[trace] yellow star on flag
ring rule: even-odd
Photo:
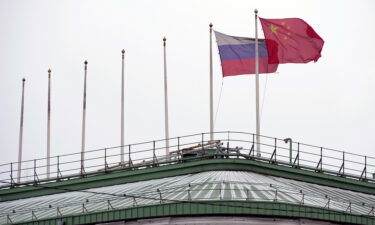
[[[272,23],[270,26],[271,27],[269,27],[272,33],[277,34],[277,31],[278,27],[273,25]]]

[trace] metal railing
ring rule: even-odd
[[[220,157],[229,158],[241,158],[271,163],[354,179],[375,183],[374,175],[375,169],[375,158],[328,148],[295,142],[290,139],[282,139],[260,135],[260,155],[256,149],[256,135],[252,133],[228,131],[214,133],[214,140],[210,140],[210,133],[201,133],[171,138],[169,140],[169,155],[165,155],[165,139],[126,145],[124,146],[125,150],[122,156],[121,151],[121,146],[112,147],[87,151],[84,154],[84,160],[81,160],[81,152],[50,157],[50,167],[52,172],[47,177],[47,158],[22,161],[20,183],[16,182],[18,163],[14,162],[0,165],[0,189],[50,182],[89,176],[106,173],[118,170],[128,170],[179,163],[191,160]],[[120,161],[123,156],[124,161]]]

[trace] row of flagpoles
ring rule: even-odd
[[[84,169],[85,153],[86,119],[86,99],[87,95],[86,91],[87,77],[87,68],[88,62],[84,60],[84,79],[83,102],[82,129],[81,150],[81,173],[84,174],[85,173]],[[166,47],[166,39],[164,36],[163,40],[164,58],[164,90],[165,112],[165,133],[166,155],[169,155],[169,138],[168,97],[167,74]],[[24,115],[24,105],[25,87],[25,83],[26,79],[22,77],[22,87],[21,110],[20,122],[19,141],[18,163],[17,174],[17,183],[20,183],[21,179],[22,163],[23,133]],[[51,129],[50,131],[51,115],[51,68],[48,71],[48,86],[47,121],[47,160],[46,173],[47,179],[50,178],[50,160],[51,156],[50,151],[50,137]],[[124,87],[125,57],[125,51],[124,49],[121,51],[122,55],[121,85],[121,147],[121,163],[124,163]]]
[[[216,39],[218,45],[222,68],[223,76],[229,76],[245,74],[255,74],[255,103],[256,113],[255,117],[256,123],[256,148],[257,156],[260,156],[260,126],[259,103],[259,73],[271,73],[276,71],[278,64],[283,63],[307,63],[311,61],[317,61],[321,55],[320,55],[324,42],[320,37],[307,23],[302,20],[297,18],[277,19],[267,19],[259,18],[262,24],[265,39],[258,39],[258,10],[255,8],[255,39],[231,36],[215,31]],[[214,140],[213,89],[213,75],[212,42],[213,24],[209,23],[209,44],[210,48],[209,61],[209,96],[210,102],[209,106],[210,118],[210,140]],[[164,82],[165,145],[167,157],[169,154],[169,133],[168,100],[167,65],[166,46],[166,37],[163,38]],[[84,61],[84,83],[83,104],[82,127],[81,158],[81,174],[84,174],[86,114],[86,90],[87,68],[88,62]],[[122,50],[121,91],[121,163],[124,163],[124,83],[125,61],[125,50]],[[47,145],[47,178],[50,178],[50,146],[51,94],[51,70],[49,69],[48,74]],[[25,77],[22,82],[21,116],[20,123],[18,165],[18,175],[17,182],[20,183],[21,173],[23,126]],[[262,53],[262,59],[261,64],[259,53]],[[259,47],[262,47],[262,51],[259,51]],[[251,55],[255,52],[255,58]],[[288,42],[290,38],[293,42]],[[240,46],[240,50],[235,49]],[[233,57],[228,59],[228,55]],[[254,65],[251,69],[249,65]],[[239,56],[245,53],[245,56]],[[255,59],[255,63],[251,60]],[[250,49],[246,50],[251,45]],[[296,34],[294,38],[292,35]]]

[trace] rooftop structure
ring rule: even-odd
[[[375,224],[375,180],[372,173],[375,172],[375,158],[296,142],[289,138],[283,139],[261,136],[260,141],[261,150],[259,155],[254,151],[256,134],[226,131],[214,133],[213,141],[208,132],[169,139],[169,155],[165,155],[165,139],[129,145],[125,146],[124,156],[121,152],[121,146],[101,149],[85,152],[85,164],[80,161],[80,153],[51,157],[51,174],[46,174],[46,159],[37,159],[23,162],[21,182],[17,183],[14,174],[15,163],[0,165],[0,176],[2,183],[0,190],[0,224],[160,224],[205,224],[269,224],[270,220],[277,224]]]

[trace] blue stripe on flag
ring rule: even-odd
[[[218,46],[219,50],[220,57],[222,61],[229,60],[233,60],[248,59],[255,58],[255,42],[254,44],[250,44],[230,45],[222,45]],[[259,53],[259,58],[266,58],[268,57],[267,50],[265,43],[258,43]]]

